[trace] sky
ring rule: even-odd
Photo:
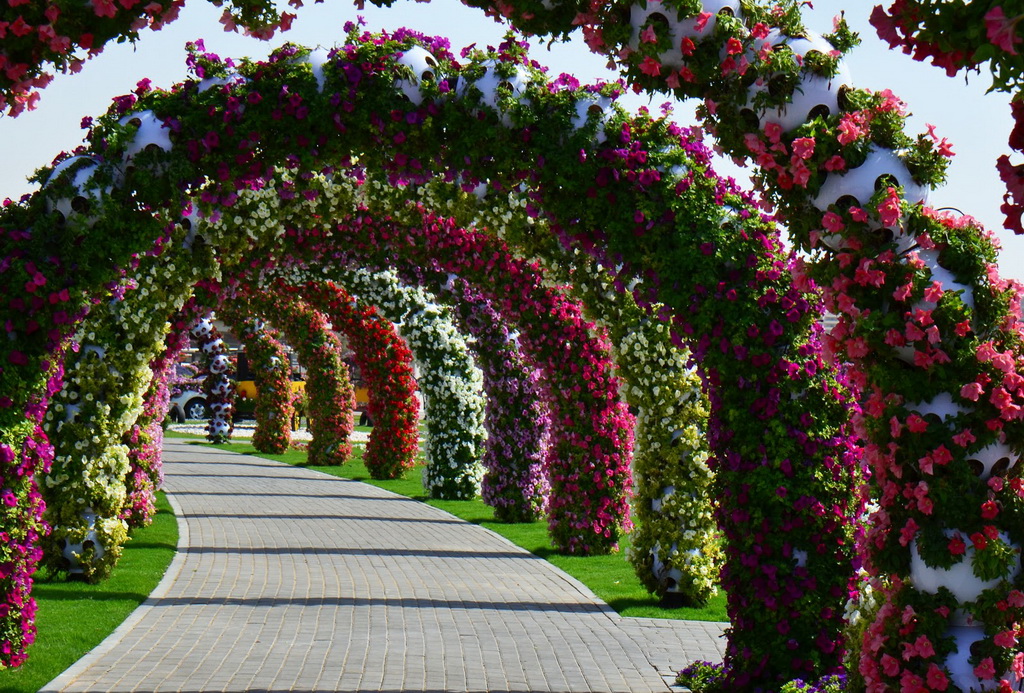
[[[34,189],[25,179],[41,166],[48,165],[61,151],[70,150],[82,142],[81,119],[104,113],[113,97],[131,92],[139,81],[148,77],[155,86],[167,87],[186,78],[184,43],[202,37],[208,50],[226,57],[262,57],[285,41],[329,48],[344,38],[343,24],[363,15],[369,30],[411,28],[426,34],[446,36],[455,51],[469,44],[497,45],[506,28],[456,0],[434,0],[428,4],[397,0],[391,9],[357,8],[343,0],[333,0],[300,8],[292,29],[266,42],[223,31],[218,21],[221,11],[202,0],[189,0],[179,19],[159,32],[145,31],[136,44],[112,44],[77,75],[59,75],[43,92],[38,108],[17,118],[0,117],[0,197],[16,198]],[[804,13],[808,27],[823,34],[831,30],[832,16],[851,5],[845,16],[864,41],[846,59],[855,85],[875,90],[890,89],[907,103],[912,114],[908,132],[913,136],[934,124],[938,135],[951,140],[955,154],[946,186],[932,193],[930,204],[936,207],[953,207],[980,220],[1001,238],[1004,250],[1000,262],[1002,275],[1024,281],[1024,239],[1002,229],[999,209],[1005,189],[994,168],[996,157],[1008,152],[1007,139],[1012,125],[1006,93],[985,94],[989,82],[987,73],[949,78],[939,69],[890,51],[866,21],[873,3],[816,0],[817,9]],[[565,72],[575,75],[582,82],[618,78],[605,67],[606,60],[589,52],[578,33],[569,42],[549,47],[539,39],[532,40],[531,56],[555,74]],[[668,99],[661,94],[649,99],[635,96],[623,104],[630,109],[647,102],[655,108]],[[683,123],[692,121],[694,102],[676,104],[676,118]],[[724,161],[718,168],[721,173],[741,177],[745,172]]]

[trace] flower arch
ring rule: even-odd
[[[721,560],[708,494],[711,477],[703,432],[706,428],[707,404],[696,372],[687,368],[688,351],[673,344],[668,327],[647,315],[663,308],[656,305],[642,310],[624,288],[626,281],[602,269],[593,257],[577,248],[568,251],[554,237],[531,203],[530,192],[521,185],[507,191],[480,185],[471,194],[453,198],[442,178],[417,185],[394,185],[369,176],[360,199],[375,210],[401,211],[412,199],[430,209],[442,209],[465,226],[490,229],[525,256],[534,258],[582,303],[588,318],[609,331],[625,399],[637,413],[639,429],[632,463],[637,482],[633,500],[634,524],[630,557],[643,584],[667,601],[704,602],[711,593]]]
[[[341,359],[342,346],[323,313],[312,309],[307,303],[299,300],[288,300],[272,292],[257,292],[246,287],[231,300],[239,301],[238,310],[259,315],[282,330],[288,343],[296,350],[300,361],[306,368],[306,395],[309,400],[309,428],[311,436],[307,451],[309,464],[340,466],[350,457],[352,450],[349,440],[353,427],[354,394],[347,367]],[[371,397],[387,404],[388,400],[379,392],[372,392]],[[356,355],[359,361],[367,360],[366,356]]]
[[[418,421],[419,403],[415,396],[416,387],[413,375],[412,354],[390,321],[385,319],[370,305],[358,303],[348,292],[336,285],[320,282],[306,287],[301,293],[294,287],[278,285],[274,293],[262,292],[263,297],[277,296],[295,305],[323,314],[335,330],[344,334],[353,350],[356,363],[363,375],[370,395],[369,410],[374,422],[374,428],[363,456],[364,463],[373,478],[395,478],[413,466],[418,448]]]
[[[632,118],[594,102],[613,95],[615,86],[581,90],[562,79],[550,86],[515,46],[505,46],[507,60],[477,54],[464,69],[455,65],[439,43],[404,32],[394,37],[356,36],[316,73],[303,63],[299,49],[287,48],[267,63],[243,65],[244,79],[228,79],[223,62],[198,54],[193,62],[205,80],[170,93],[156,92],[119,100],[110,117],[98,123],[90,138],[107,162],[76,161],[51,178],[45,194],[3,210],[4,258],[16,254],[11,277],[39,288],[56,275],[68,283],[68,299],[46,305],[15,297],[27,310],[9,304],[8,377],[21,386],[12,392],[44,392],[41,361],[61,344],[61,326],[41,342],[24,330],[27,319],[51,324],[67,302],[73,314],[110,274],[109,261],[162,236],[153,213],[173,223],[188,194],[200,194],[200,204],[230,208],[241,188],[262,186],[273,160],[313,170],[319,160],[342,166],[347,152],[359,155],[359,165],[411,180],[430,174],[425,166],[472,189],[484,179],[507,188],[524,183],[533,189],[534,210],[551,220],[551,228],[566,243],[579,242],[606,262],[642,279],[636,295],[645,301],[658,297],[672,314],[679,340],[690,333],[714,393],[712,445],[721,466],[719,496],[752,508],[772,508],[760,531],[751,535],[739,515],[726,514],[737,530],[727,532],[734,561],[750,560],[745,541],[776,546],[771,528],[780,516],[798,530],[761,558],[771,570],[756,590],[745,589],[740,575],[760,572],[727,568],[725,580],[738,579],[737,599],[780,594],[789,575],[797,572],[802,588],[779,601],[796,629],[788,640],[833,642],[838,617],[830,620],[809,606],[823,593],[838,601],[845,588],[849,553],[849,536],[851,460],[843,453],[845,410],[831,401],[840,393],[805,330],[812,316],[808,300],[785,277],[786,260],[770,229],[730,187],[707,175],[706,155],[694,136],[643,116]],[[67,261],[48,252],[53,245],[82,236],[101,218],[109,236],[101,264],[95,249],[83,245],[78,274],[59,274]],[[393,69],[416,43],[440,57],[439,80],[421,83]],[[262,118],[306,122],[283,141],[253,140],[244,126]],[[742,653],[744,633],[762,635],[755,609],[734,620],[731,648]],[[482,90],[481,77],[518,74],[512,94]],[[0,415],[5,430],[23,420],[27,402],[19,395]],[[803,673],[839,656],[834,647],[822,656],[810,651],[795,667]],[[779,508],[776,478],[801,499],[795,508]],[[287,235],[287,218],[267,221],[250,232]],[[796,411],[810,397],[818,418],[808,432]],[[793,460],[825,461],[806,475],[791,475]],[[792,393],[776,379],[791,371],[800,378]],[[809,569],[794,554],[793,542],[809,548]],[[211,123],[205,114],[219,106],[227,122]],[[679,283],[678,267],[692,267],[696,256],[703,261]],[[464,72],[466,90],[444,95]],[[747,336],[733,335],[728,326],[752,324]],[[755,469],[764,479],[753,488],[743,480]],[[778,420],[767,441],[762,423],[769,416]],[[733,339],[744,347],[739,364],[729,350]],[[659,253],[678,265],[658,273]],[[725,216],[715,202],[729,202],[739,213]],[[324,110],[325,118],[306,121],[311,107]],[[769,383],[759,379],[769,365],[777,366]],[[739,312],[745,320],[724,322],[725,316]],[[489,145],[486,155],[476,151],[482,141]],[[775,667],[758,661],[756,672]],[[130,171],[120,168],[127,152]],[[496,121],[513,127],[494,130]]]
[[[562,550],[580,553],[607,551],[613,546],[624,526],[628,527],[627,496],[629,474],[627,453],[632,443],[631,418],[620,401],[606,342],[592,337],[578,306],[544,286],[542,275],[527,263],[513,259],[507,249],[483,234],[464,232],[442,220],[422,219],[419,226],[383,218],[379,224],[365,214],[339,221],[338,234],[345,239],[345,247],[317,242],[322,230],[296,241],[291,257],[334,273],[349,267],[395,267],[412,283],[440,286],[453,274],[469,277],[503,316],[520,332],[519,343],[544,371],[543,391],[550,404],[552,426],[546,463],[551,491],[548,503],[549,528],[553,543]],[[297,285],[309,277],[308,271],[296,266],[275,270]],[[575,352],[572,365],[563,368],[569,348]],[[389,255],[385,260],[374,248],[378,247]]]
[[[529,361],[517,343],[517,335],[481,292],[463,279],[453,276],[438,292],[443,301],[447,297],[462,326],[475,339],[471,345],[483,374],[486,399],[484,420],[487,432],[482,464],[485,470],[481,484],[482,501],[494,508],[496,520],[504,522],[531,522],[542,517],[550,487],[543,469],[550,427],[549,408],[542,395],[539,369]],[[450,291],[455,300],[447,296]]]
[[[399,327],[399,332],[408,345],[418,366],[417,384],[422,395],[427,428],[424,445],[425,461],[424,486],[432,497],[448,499],[474,498],[479,492],[484,436],[484,405],[482,376],[473,359],[465,338],[458,330],[450,311],[436,303],[433,297],[420,288],[403,285],[393,273],[354,271],[321,275],[335,281],[360,300],[374,306],[386,318]]]
[[[291,422],[293,410],[291,384],[291,370],[286,350],[280,340],[278,332],[257,318],[238,311],[236,307],[228,302],[221,302],[218,313],[237,330],[254,375],[257,392],[255,416],[257,425],[251,442],[257,451],[279,455],[289,449],[291,442]]]

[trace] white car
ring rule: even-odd
[[[168,414],[175,423],[183,423],[187,420],[205,420],[209,418],[210,414],[206,399],[206,395],[202,392],[190,389],[186,389],[179,394],[171,398]]]

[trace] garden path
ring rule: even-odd
[[[608,691],[666,691],[673,672],[695,659],[721,660],[723,624],[621,618],[576,580],[487,530],[425,505],[370,486],[262,459],[165,440],[166,486],[178,513],[181,537],[178,555],[157,591],[111,637],[44,689],[48,691]]]

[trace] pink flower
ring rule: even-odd
[[[948,543],[947,547],[951,555],[963,555],[966,550],[966,545],[959,533],[955,533]]]
[[[966,384],[962,387],[960,392],[961,396],[972,401],[977,401],[983,392],[984,391],[981,385],[976,382]]]
[[[999,633],[994,637],[993,641],[996,646],[1008,649],[1014,647],[1017,643],[1017,639],[1013,630],[1007,630]]]
[[[838,233],[845,228],[841,217],[834,212],[829,211],[824,216],[822,222],[825,229],[833,233]]]
[[[653,24],[644,29],[641,33],[641,42],[646,43],[654,43],[657,41],[657,37]]]
[[[886,192],[885,198],[877,207],[883,225],[888,226],[895,226],[899,223],[901,212],[900,199],[895,188],[889,186]]]
[[[894,657],[888,654],[884,654],[881,658],[880,662],[883,672],[888,676],[897,676],[900,670],[899,661]]]
[[[1001,6],[995,6],[984,17],[987,38],[992,44],[1013,55],[1017,55],[1015,45],[1021,42],[1021,38],[1017,34],[1016,26],[1021,19],[1021,15],[1010,20],[1006,17]]]
[[[906,547],[915,537],[919,529],[919,527],[914,519],[911,517],[900,531],[900,536],[899,541],[900,545]]]
[[[782,133],[782,129],[780,124],[773,122],[767,122],[764,127],[764,131],[770,142],[777,143],[780,141]]]
[[[649,56],[644,58],[640,66],[641,72],[650,76],[655,77],[660,76],[661,70],[661,63],[655,58]]]
[[[844,170],[846,167],[846,163],[842,156],[834,155],[824,163],[824,167],[826,170],[831,172]]]
[[[973,669],[974,673],[979,679],[984,680],[994,679],[995,674],[995,669],[993,660],[991,657],[987,657]]]
[[[703,32],[708,22],[712,15],[710,12],[701,12],[695,19],[694,27],[697,32]]]
[[[931,663],[926,676],[926,683],[929,688],[936,691],[945,691],[948,687],[948,679],[944,670],[939,667],[934,663]]]
[[[808,159],[813,155],[815,147],[815,139],[812,137],[802,137],[794,140],[792,144],[792,149],[794,154],[801,159]]]

